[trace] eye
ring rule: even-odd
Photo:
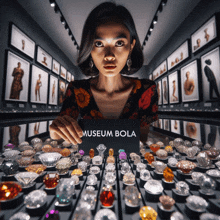
[[[117,41],[115,45],[119,47],[122,47],[124,45],[124,41],[120,40],[121,41]]]
[[[102,47],[103,45],[101,41],[97,41],[93,44],[95,44],[95,47]]]

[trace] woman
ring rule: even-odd
[[[141,119],[141,141],[146,141],[150,123],[157,120],[157,102],[158,100],[155,83],[150,80],[140,80],[136,78],[130,78],[125,76],[133,73],[140,69],[143,64],[143,56],[140,43],[138,38],[133,20],[128,10],[124,7],[111,2],[107,2],[99,5],[89,14],[84,26],[78,60],[78,64],[84,74],[95,77],[85,80],[76,80],[70,83],[67,89],[64,102],[59,116],[53,122],[50,127],[50,134],[52,139],[63,139],[74,144],[82,143],[81,138],[83,134],[82,130],[78,124],[77,119],[79,115],[84,119]]]

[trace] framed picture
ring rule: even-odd
[[[171,132],[179,134],[181,134],[180,123],[180,121],[178,120],[171,120]]]
[[[151,80],[153,80],[153,75],[151,73],[149,76],[150,81]]]
[[[206,101],[213,101],[217,100],[220,101],[220,64],[219,47],[217,47],[217,48],[213,50],[201,57],[202,78],[203,92],[203,100]]]
[[[52,57],[39,46],[37,48],[37,62],[49,69],[51,70],[52,61]]]
[[[169,120],[170,119],[163,119],[164,130],[169,131],[170,131]]]
[[[50,79],[49,94],[49,104],[52,105],[57,105],[58,101],[58,78],[54,77],[55,76],[50,75]]]
[[[4,127],[3,134],[3,145],[1,146],[4,146],[9,143],[11,143],[17,146],[22,142],[26,140],[26,129],[27,125],[25,124],[21,124],[19,125],[15,125],[7,127]]]
[[[53,120],[49,120],[48,123],[48,132],[49,130],[49,126],[52,124]]]
[[[168,76],[169,84],[169,99],[170,103],[179,103],[179,92],[178,73],[176,70],[175,72],[171,74]]]
[[[74,75],[71,76],[71,81],[74,81]]]
[[[220,147],[220,126],[211,125],[207,124],[204,124],[205,139],[205,143],[208,143],[213,147],[217,148],[219,151]]]
[[[197,60],[196,60],[185,66],[186,67],[181,68],[181,86],[182,98],[182,102],[186,102],[197,101],[199,100],[199,94],[198,75],[198,67]]]
[[[65,86],[65,82],[63,80],[59,80],[59,105],[61,105],[63,103],[65,94],[65,90],[66,90]]]
[[[58,75],[59,75],[60,71],[60,64],[54,59],[53,58],[52,65],[52,71]]]
[[[34,58],[35,50],[35,42],[32,40],[17,27],[13,24],[12,23],[11,30],[11,35],[10,44],[16,48],[20,51],[22,52],[33,59]]]
[[[158,119],[158,128],[163,129],[163,120],[162,119]]]
[[[48,73],[41,69],[33,65],[32,67],[32,71],[31,88],[31,97],[30,101],[33,103],[38,103],[47,104],[47,100],[48,82]]]
[[[195,139],[201,141],[201,134],[200,123],[191,122],[185,121],[183,121],[184,135],[185,136],[189,137],[193,139]]]
[[[158,105],[162,105],[162,90],[161,81],[157,81],[156,85],[157,83],[157,87],[158,99]]]
[[[166,60],[160,64],[153,72],[153,80],[154,80],[165,73],[166,71],[167,73],[167,65]]]
[[[210,19],[201,27],[191,36],[191,40],[192,50],[193,53],[200,49],[211,41],[217,37],[216,19],[216,17],[214,16]]]
[[[29,123],[28,130],[28,137],[30,137],[38,135],[42,133],[48,132],[47,131],[47,121],[43,121],[39,122]]]
[[[168,81],[167,77],[164,77],[162,80],[162,88],[163,100],[163,104],[168,104],[168,97],[169,95],[168,92],[169,94],[168,90],[169,86],[168,88]]]
[[[188,40],[187,40],[167,58],[168,67],[168,71],[169,70],[174,67],[178,64],[180,63],[184,60],[189,57],[189,49]]]
[[[61,68],[60,74],[62,78],[66,79],[67,71],[62,65]]]
[[[30,64],[29,62],[21,58],[13,53],[9,51],[8,50],[7,61],[6,79],[5,94],[5,100],[7,100],[19,102],[27,102],[28,100],[28,88],[29,82]]]
[[[67,71],[67,81],[70,82],[71,82],[71,73]]]

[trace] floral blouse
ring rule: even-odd
[[[157,116],[158,106],[157,104],[158,100],[158,96],[156,87],[155,82],[147,79],[130,78],[133,84],[133,88],[123,109],[118,119],[141,119],[141,127],[148,125],[152,122],[158,120],[158,114]],[[68,115],[77,120],[79,116],[83,119],[104,119],[104,118],[97,105],[94,98],[90,88],[90,79],[85,79],[83,80],[76,80],[71,82],[68,87],[66,91],[62,108],[59,116]]]

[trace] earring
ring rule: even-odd
[[[129,56],[127,60],[128,71],[132,70],[131,69],[132,61],[130,55]]]
[[[92,69],[94,65],[92,58],[91,58],[89,62],[90,71],[92,72]]]

